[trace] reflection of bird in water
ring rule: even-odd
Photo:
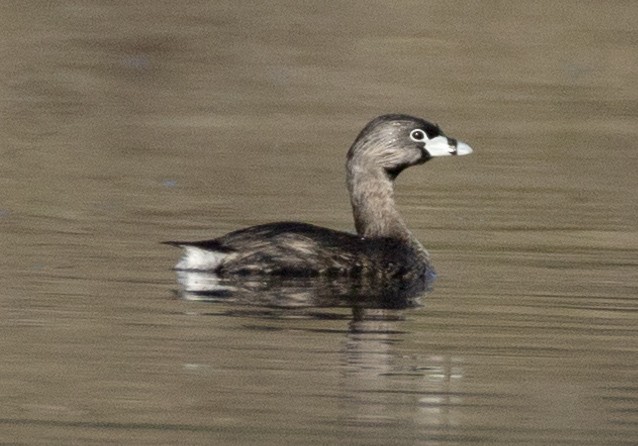
[[[439,127],[421,119],[405,115],[385,115],[372,120],[359,134],[347,155],[347,178],[357,235],[304,223],[282,222],[255,226],[232,232],[216,239],[194,242],[165,242],[184,249],[184,254],[176,266],[179,271],[208,271],[219,277],[237,276],[320,277],[347,278],[360,286],[370,290],[380,283],[399,281],[406,283],[423,282],[433,275],[428,253],[408,229],[395,206],[393,195],[395,177],[405,168],[423,163],[436,156],[464,155],[472,152],[470,146],[444,135]]]

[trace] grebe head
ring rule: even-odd
[[[438,126],[420,118],[407,115],[391,114],[377,117],[366,125],[358,136],[348,152],[347,159],[348,169],[353,173],[359,169],[369,169],[374,166],[382,169],[393,179],[403,170],[408,167],[424,163],[434,157],[464,155],[472,153],[470,146],[453,138],[446,136]]]

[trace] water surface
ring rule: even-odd
[[[630,445],[638,443],[638,323],[637,132],[638,6],[631,2],[478,2],[347,2],[264,2],[109,3],[73,2],[0,5],[4,42],[0,89],[1,278],[0,442],[11,444],[517,444]],[[404,172],[397,183],[397,200],[411,228],[431,252],[439,276],[432,290],[402,309],[310,298],[314,291],[303,290],[278,301],[278,290],[249,299],[180,300],[173,266],[179,253],[158,243],[163,240],[209,238],[243,226],[277,220],[300,220],[344,230],[353,228],[342,168],[347,148],[368,119],[387,112],[412,113],[438,122],[447,134],[470,143],[476,150],[470,157],[436,160]]]

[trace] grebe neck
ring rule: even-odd
[[[394,199],[394,181],[384,169],[374,165],[364,165],[356,160],[350,160],[347,165],[347,180],[357,233],[366,238],[381,238],[386,237],[402,239],[407,241],[413,238],[396,207]]]

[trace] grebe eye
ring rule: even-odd
[[[410,132],[410,137],[413,141],[420,142],[424,141],[426,139],[426,135],[425,132],[419,129],[415,129]]]

